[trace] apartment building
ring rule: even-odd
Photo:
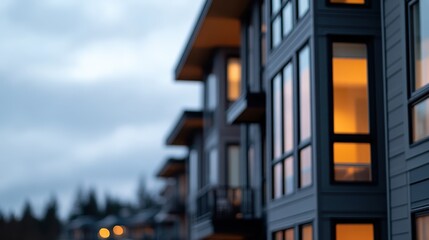
[[[188,158],[189,190],[188,206],[190,239],[227,239],[320,240],[429,239],[429,88],[429,21],[424,13],[429,10],[429,2],[424,0],[206,0],[176,68],[175,77],[178,81],[194,81],[203,85],[203,109],[199,112],[184,112],[167,140],[167,144],[187,146],[189,152]]]

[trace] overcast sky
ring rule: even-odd
[[[139,176],[146,175],[150,187],[155,188],[153,175],[168,155],[183,154],[183,150],[169,149],[164,146],[166,136],[182,110],[186,108],[194,109],[200,107],[199,84],[175,82],[173,78],[173,70],[188,38],[202,4],[203,0],[0,0],[0,211],[6,214],[13,212],[20,214],[24,201],[29,199],[37,212],[53,194],[58,197],[62,216],[68,214],[78,186],[95,187],[101,197],[107,193],[126,199],[134,200]]]

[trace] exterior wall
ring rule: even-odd
[[[384,46],[383,51],[385,87],[386,95],[386,131],[388,159],[388,168],[389,192],[388,205],[390,226],[389,231],[389,237],[393,240],[399,240],[412,239],[413,214],[421,210],[429,209],[429,195],[427,189],[429,189],[429,143],[424,141],[416,145],[411,145],[409,140],[410,136],[409,127],[408,84],[410,80],[407,55],[410,49],[407,43],[408,36],[407,21],[407,1],[393,0],[383,0],[382,4],[383,16],[383,24]]]

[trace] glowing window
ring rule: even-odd
[[[425,240],[429,239],[429,215],[424,215],[422,216],[417,216],[415,224],[416,240]]]
[[[365,133],[369,133],[368,97],[368,82],[367,59],[366,44],[346,43],[333,43],[333,58],[332,62],[333,70],[334,102],[334,133],[345,133],[350,134]]]
[[[285,230],[284,233],[285,240],[294,240],[295,238],[294,233],[295,235],[294,229],[292,228]]]
[[[335,179],[337,181],[371,181],[371,155],[370,144],[366,143],[334,143],[334,157]]]
[[[311,224],[309,224],[301,226],[301,238],[299,239],[304,240],[312,240],[313,238],[313,228]]]
[[[227,91],[228,101],[234,101],[240,96],[241,88],[241,66],[240,59],[238,58],[230,58],[229,60],[228,58],[227,71],[227,84],[228,82]]]
[[[361,5],[366,3],[366,1],[364,0],[330,0],[330,3],[341,4],[350,4]]]
[[[374,240],[374,228],[373,224],[336,224],[336,240]]]

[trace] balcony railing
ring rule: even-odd
[[[245,187],[237,187],[219,186],[217,187],[213,187],[201,192],[200,193],[197,199],[197,220],[205,218],[210,218],[214,220],[231,219],[246,219],[253,218],[254,213],[253,210],[253,203],[254,195],[252,189]]]

